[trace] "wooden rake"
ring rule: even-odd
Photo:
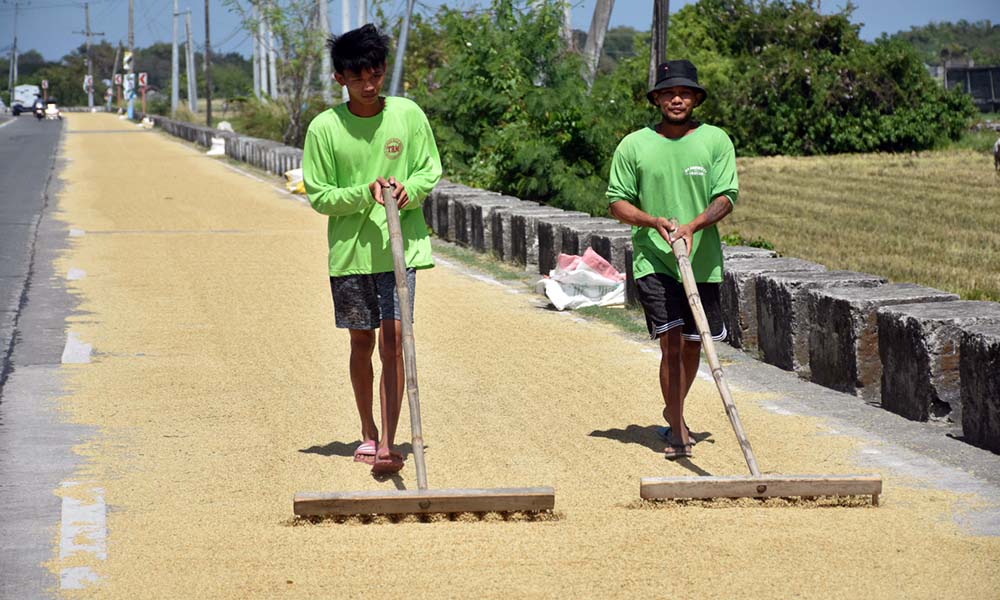
[[[478,512],[537,512],[553,510],[555,501],[554,488],[548,487],[477,489],[479,488],[428,490],[422,431],[416,361],[409,288],[407,284],[404,248],[399,211],[390,186],[381,189],[388,224],[401,317],[402,339],[407,393],[412,432],[412,442],[418,490],[382,490],[326,493],[322,492],[298,492],[294,498],[294,512],[296,516],[313,517],[385,514],[416,514]]]
[[[641,478],[640,494],[643,499],[701,499],[755,497],[796,497],[811,498],[821,496],[858,496],[871,495],[873,505],[877,506],[882,489],[882,480],[880,475],[762,475],[749,441],[745,433],[716,352],[705,313],[701,303],[685,240],[680,238],[670,243],[678,262],[683,283],[699,332],[704,350],[727,415],[738,440],[751,475],[746,476],[653,477]]]

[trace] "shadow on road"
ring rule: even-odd
[[[360,439],[346,443],[338,441],[331,442],[322,446],[315,445],[304,449],[300,449],[299,452],[317,454],[324,456],[331,456],[352,457],[357,446],[361,444],[361,440]],[[409,443],[404,443],[396,446],[396,450],[403,454],[406,457],[412,454],[412,445]],[[425,451],[429,447],[425,445]]]
[[[657,430],[661,425],[654,425],[642,426],[630,423],[625,429],[615,428],[604,430],[594,430],[588,436],[614,440],[623,443],[637,444],[645,447],[658,454],[663,451],[665,443],[658,435]],[[712,474],[706,471],[696,465],[688,458],[673,461],[700,476],[708,476]],[[715,443],[711,432],[696,432],[692,430],[691,437],[698,443]]]

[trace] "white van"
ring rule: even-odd
[[[14,116],[18,116],[22,112],[30,112],[35,102],[35,98],[41,96],[41,89],[36,85],[30,85],[27,84],[15,86],[11,104],[11,108]]]

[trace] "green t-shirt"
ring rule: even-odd
[[[707,209],[713,200],[724,194],[734,205],[738,196],[738,182],[734,146],[726,133],[718,127],[702,124],[689,134],[676,140],[665,138],[650,127],[631,133],[623,139],[614,153],[607,195],[609,202],[625,200],[652,216],[674,218],[681,224],[690,222]],[[669,275],[680,281],[680,275],[669,245],[654,228],[633,227],[634,276],[638,278],[655,272]],[[697,282],[721,282],[723,278],[723,262],[720,237],[715,225],[695,233],[693,239],[690,259]]]
[[[420,269],[434,266],[430,240],[421,205],[442,176],[442,167],[433,134],[425,114],[413,101],[400,97],[387,97],[382,111],[374,117],[364,118],[353,115],[345,103],[323,112],[311,122],[305,140],[303,162],[304,183],[311,205],[317,212],[328,215],[329,275],[336,276],[389,272],[394,269],[384,207],[373,200],[368,185],[380,176],[386,178],[393,176],[404,185],[411,200],[400,213],[407,266]]]

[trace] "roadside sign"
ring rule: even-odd
[[[93,86],[93,80],[91,75],[85,75],[83,81],[83,91],[88,93],[92,90]]]
[[[124,86],[125,98],[128,99],[134,98],[137,95],[135,91],[135,74],[130,73],[125,77],[124,82]]]
[[[142,87],[147,87],[147,81],[148,77],[146,72],[140,72],[139,75],[139,86]]]
[[[48,89],[48,81],[47,79],[43,79],[41,83],[41,88],[44,89]]]
[[[123,69],[130,72],[132,69],[132,52],[125,50],[123,58]]]
[[[123,81],[123,75],[120,73],[118,73],[114,75],[114,84],[117,85],[122,85]]]

